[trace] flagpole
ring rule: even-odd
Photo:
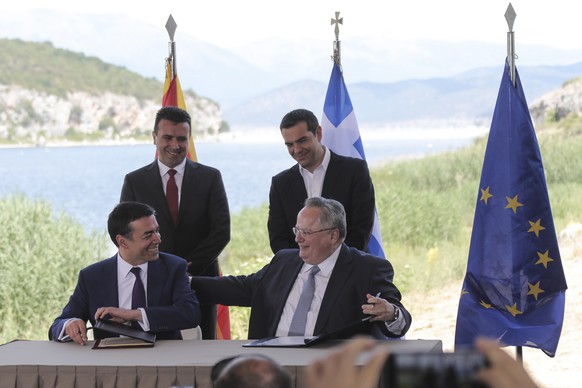
[[[509,70],[510,78],[513,86],[516,86],[515,47],[515,43],[513,27],[516,16],[515,10],[510,2],[505,13],[505,18],[507,22],[509,31],[507,33],[507,55]],[[516,359],[523,365],[523,351],[522,346],[516,346]]]
[[[338,10],[335,14],[335,18],[331,18],[331,25],[335,25],[334,34],[335,32],[335,40],[333,43],[333,54],[332,59],[338,66],[341,71],[341,43],[339,40],[339,24],[343,24],[343,16],[341,19],[339,16],[340,12]]]
[[[174,39],[175,32],[177,27],[177,25],[174,20],[172,15],[170,14],[165,26],[169,36],[170,40],[168,44],[169,56],[167,59],[171,67],[172,79],[176,76],[177,72],[176,63],[176,45]]]
[[[515,46],[513,26],[516,16],[516,14],[510,2],[506,11],[505,16],[509,29],[507,33],[507,56],[510,72],[510,78],[514,87],[516,85],[515,68]]]

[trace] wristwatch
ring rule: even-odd
[[[390,322],[394,322],[399,319],[400,312],[399,308],[395,305],[393,305],[394,309],[394,317],[392,321]]]

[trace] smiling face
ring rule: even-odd
[[[296,228],[307,233],[297,233],[295,239],[299,247],[299,255],[305,263],[312,265],[318,265],[331,255],[341,243],[339,236],[339,232],[337,229],[323,230],[330,227],[321,224],[320,219],[321,210],[316,207],[306,207],[299,212],[297,217]]]
[[[161,242],[158,223],[154,215],[143,217],[133,221],[129,225],[132,232],[127,236],[117,235],[117,240],[121,255],[129,264],[135,266],[158,259],[159,255],[159,245]]]
[[[158,125],[158,130],[153,132],[153,138],[157,151],[159,160],[165,165],[171,168],[175,167],[181,163],[187,155],[190,128],[187,122],[177,123],[165,119],[161,119]]]
[[[308,130],[308,126],[306,122],[300,122],[291,127],[282,129],[281,133],[290,155],[295,160],[304,168],[312,172],[323,162],[324,150],[320,142],[322,135],[321,128],[319,125],[314,134]]]

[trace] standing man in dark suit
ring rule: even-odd
[[[55,319],[49,331],[49,340],[67,341],[72,340],[81,345],[85,344],[87,340],[86,322],[90,321],[93,327],[96,320],[107,318],[120,323],[130,322],[137,323],[142,330],[155,333],[158,339],[182,339],[180,330],[196,327],[200,321],[200,312],[197,299],[189,285],[186,273],[186,262],[181,258],[159,252],[160,235],[154,209],[147,205],[135,202],[124,202],[115,207],[108,217],[108,231],[111,239],[118,248],[118,253],[110,258],[91,265],[80,271],[77,286],[60,316]],[[142,304],[137,304],[133,294],[137,286],[141,287],[142,297]],[[115,335],[95,329],[94,334],[95,339],[110,337]]]
[[[187,111],[174,107],[164,107],[157,112],[153,134],[158,156],[154,162],[126,175],[121,192],[121,201],[137,201],[149,204],[156,209],[162,240],[160,250],[185,258],[188,263],[188,274],[198,276],[219,276],[218,256],[230,240],[230,214],[226,195],[220,172],[216,169],[192,161],[187,158],[187,151],[191,129],[191,119]],[[216,306],[205,306],[201,309],[202,315],[201,329],[204,339],[214,339],[216,327]],[[178,197],[172,202],[170,193]]]
[[[297,164],[273,177],[269,197],[269,207],[268,228],[271,250],[275,253],[284,248],[298,248],[292,230],[296,217],[306,198],[320,196],[337,200],[344,205],[347,218],[347,234],[345,243],[349,246],[365,251],[372,232],[374,218],[375,200],[374,190],[367,165],[364,160],[337,155],[321,144],[322,130],[313,112],[303,109],[297,109],[286,114],[281,121],[280,130],[288,151]]]
[[[349,247],[343,243],[346,235],[346,223],[344,207],[337,201],[318,197],[306,199],[305,207],[298,213],[296,225],[293,229],[300,249],[284,249],[275,254],[270,263],[254,274],[243,276],[231,276],[216,278],[193,277],[192,284],[200,302],[251,307],[248,338],[253,339],[277,336],[318,335],[335,331],[369,315],[373,316],[368,333],[376,338],[401,337],[406,333],[411,324],[411,316],[401,303],[401,294],[393,282],[394,271],[389,261]],[[306,305],[302,332],[293,332],[298,305]],[[312,282],[311,303],[301,303],[306,285]]]

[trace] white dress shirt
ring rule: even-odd
[[[327,258],[317,266],[321,269],[315,276],[315,288],[314,297],[309,311],[307,317],[305,332],[306,337],[313,336],[315,326],[322,302],[331,274],[338,258],[341,247],[341,245]],[[288,336],[289,328],[295,312],[305,282],[307,281],[312,265],[304,263],[297,277],[285,304],[276,333],[276,337],[284,336]]]
[[[173,168],[177,172],[174,176],[178,191],[178,204],[180,204],[181,194],[181,189],[185,170],[186,158],[180,163],[180,164]],[[170,176],[168,172],[171,168],[163,164],[158,158],[157,161],[161,177],[162,178],[164,194],[166,194],[166,189],[168,181]]]
[[[135,276],[130,270],[134,267],[123,259],[118,252],[117,267],[118,291],[118,298],[119,308],[131,310],[132,308],[132,294],[135,281]],[[148,264],[147,262],[137,267],[141,268],[140,275],[145,290],[146,304],[147,302],[147,278]],[[150,331],[149,323],[144,308],[139,308],[143,321],[137,321],[144,331]]]
[[[326,172],[329,165],[330,159],[330,153],[328,149],[324,145],[324,157],[321,165],[316,168],[313,173],[299,165],[299,171],[303,178],[304,183],[306,188],[308,198],[315,197],[320,197],[321,195]]]

